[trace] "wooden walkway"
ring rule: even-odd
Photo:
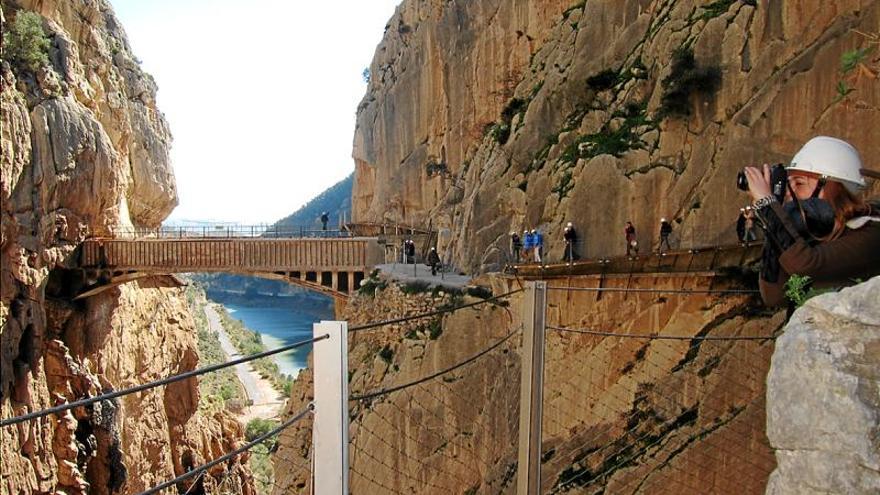
[[[139,238],[133,239],[95,238],[86,240],[81,247],[78,266],[83,269],[97,271],[111,278],[134,273],[164,274],[195,272],[219,272],[247,274],[269,278],[283,279],[295,284],[344,298],[357,289],[369,270],[383,261],[383,250],[376,238],[287,238],[277,239],[255,238]]]

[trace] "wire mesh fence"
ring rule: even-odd
[[[624,292],[595,305],[597,329],[582,325],[593,317],[588,309],[581,312],[576,322],[560,321],[572,316],[563,300],[569,294],[557,293],[549,306],[558,306],[546,335],[547,372],[545,376],[542,459],[542,493],[674,493],[678,494],[731,493],[762,493],[776,463],[765,435],[765,378],[781,321],[772,316],[748,314],[748,293],[696,290],[692,294],[660,291],[635,294],[640,301],[623,301]],[[633,322],[648,324],[653,331],[638,328]],[[618,307],[616,315],[608,308]]]

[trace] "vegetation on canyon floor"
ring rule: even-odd
[[[225,368],[213,373],[209,373],[200,377],[199,382],[200,393],[202,400],[199,407],[205,412],[213,412],[224,409],[234,412],[240,412],[246,404],[246,395],[232,368]],[[191,285],[186,288],[185,294],[197,331],[199,366],[203,367],[226,362],[228,358],[222,350],[217,333],[211,330],[204,312],[204,308],[207,303],[204,292],[196,286]]]
[[[233,345],[243,355],[253,355],[268,350],[262,340],[260,333],[247,328],[242,321],[231,317],[227,311],[221,305],[217,309],[222,324]],[[282,374],[277,365],[270,357],[250,361],[252,366],[262,378],[269,380],[278,391],[288,397],[293,379],[289,376]]]

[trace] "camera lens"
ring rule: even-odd
[[[736,180],[736,184],[737,188],[743,191],[748,191],[749,187],[747,178],[744,171],[739,171]]]

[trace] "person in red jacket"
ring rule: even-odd
[[[626,250],[627,256],[631,256],[633,254],[637,256],[638,254],[638,243],[636,239],[636,230],[631,222],[627,221],[625,225],[625,232]]]

